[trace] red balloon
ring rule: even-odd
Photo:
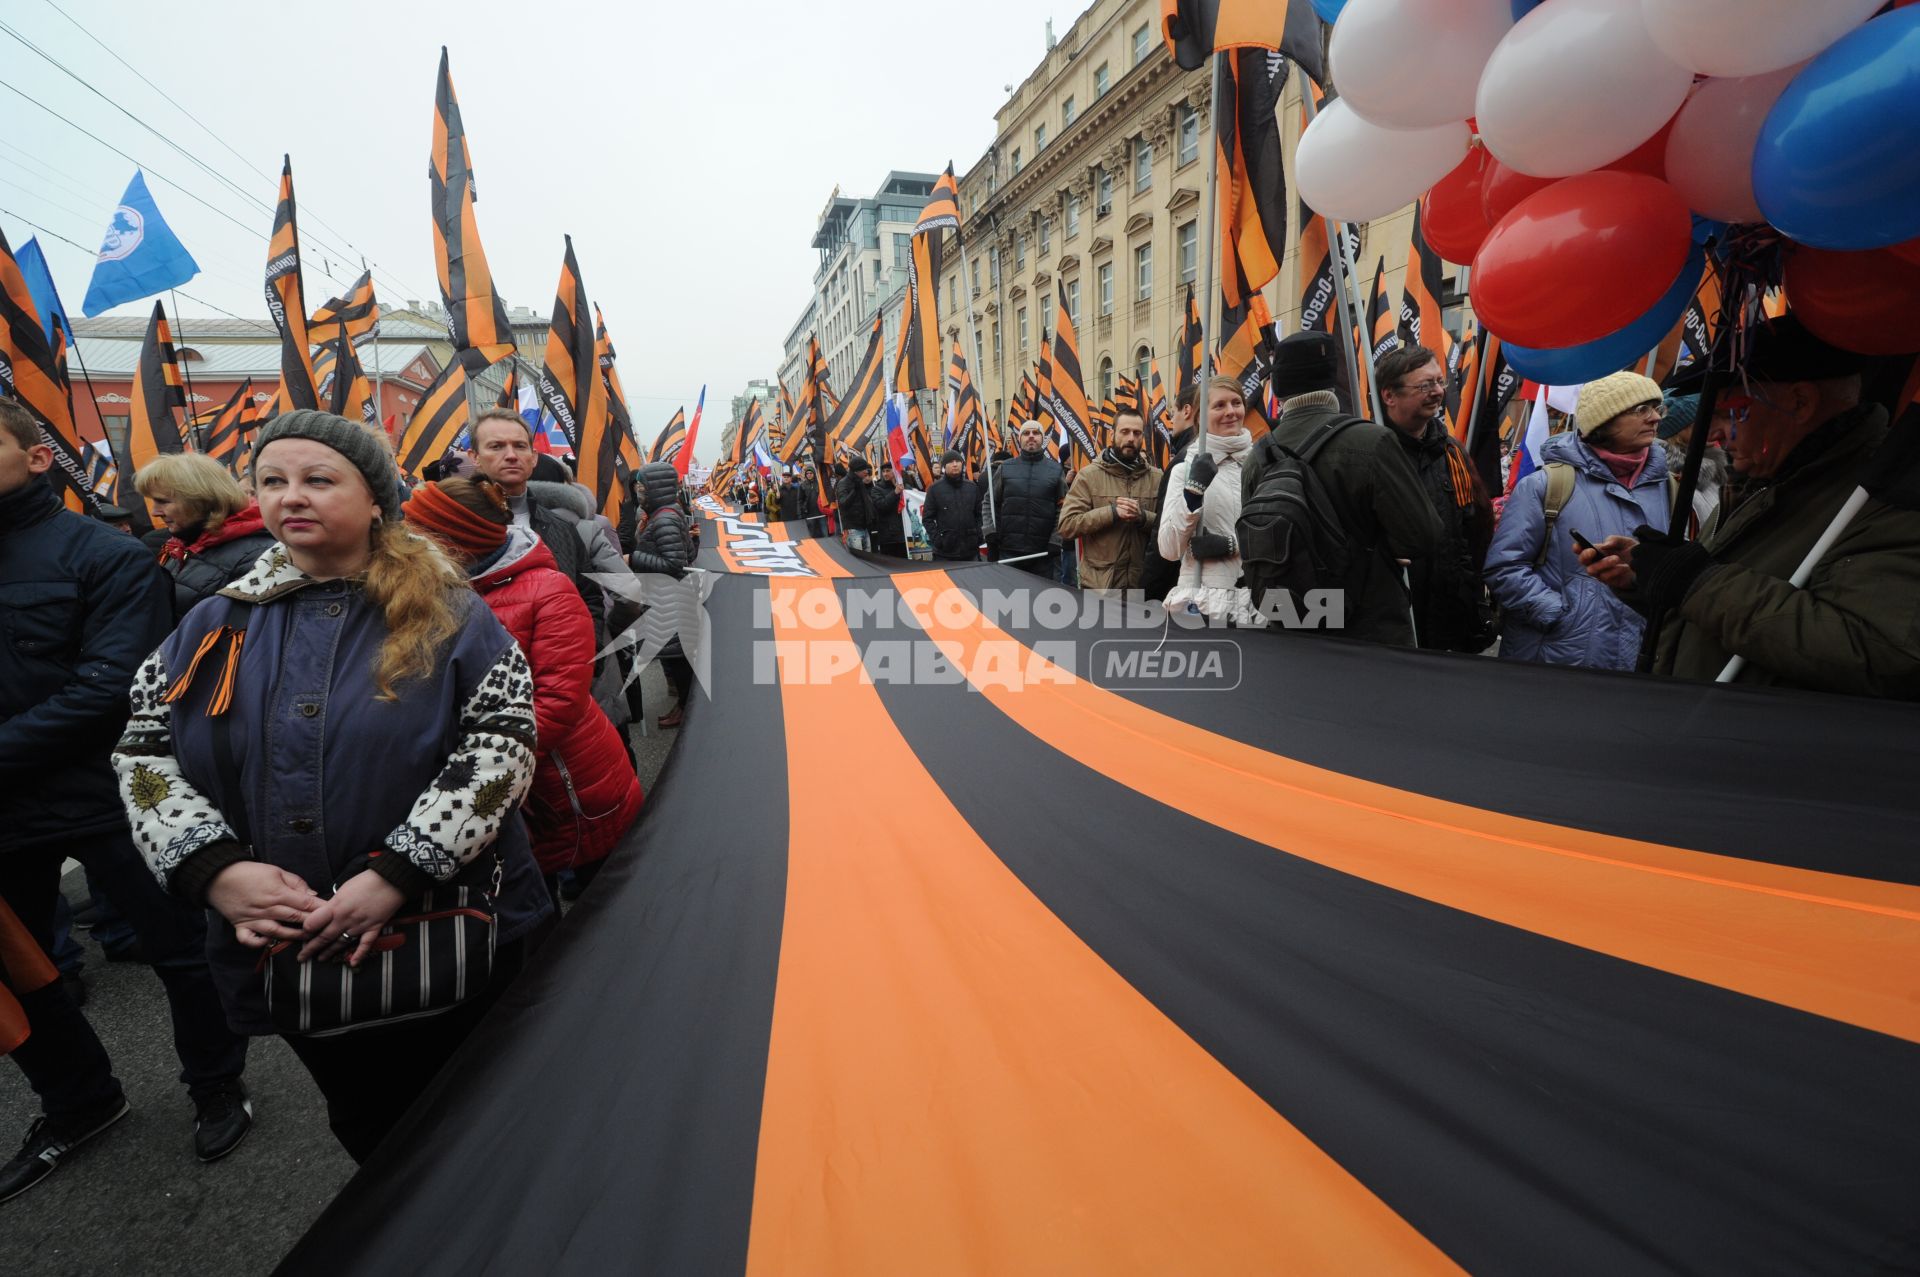
[[[1920,239],[1914,239],[1901,244],[1889,246],[1884,250],[1897,257],[1920,266]]]
[[[1472,263],[1472,294],[1476,315],[1501,339],[1532,348],[1555,349],[1582,344],[1612,334],[1642,316],[1673,284],[1691,248],[1692,219],[1685,202],[1667,182],[1642,174],[1596,171],[1564,179],[1524,199],[1494,227]]]
[[[1462,265],[1468,265],[1492,228],[1483,211],[1481,186],[1486,169],[1496,162],[1484,148],[1474,147],[1455,170],[1435,184],[1421,200],[1421,229],[1428,245],[1445,260]]]
[[[1562,180],[1555,178],[1538,178],[1522,174],[1489,157],[1481,185],[1483,211],[1490,226],[1496,224],[1525,198]]]
[[[1638,172],[1664,180],[1666,151],[1671,130],[1678,114],[1677,110],[1675,115],[1643,144],[1627,155],[1603,167],[1603,171]]]
[[[1899,253],[1898,248],[1843,253],[1797,245],[1787,257],[1785,283],[1789,306],[1811,332],[1837,347],[1866,355],[1896,355],[1920,352],[1920,310],[1913,302],[1920,294],[1920,262]]]

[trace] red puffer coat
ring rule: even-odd
[[[524,651],[532,670],[538,743],[536,774],[523,810],[535,856],[544,874],[604,858],[631,825],[643,804],[643,793],[614,726],[591,695],[595,650],[593,622],[579,593],[557,566],[551,550],[526,528],[512,528],[505,556],[472,579],[473,586]]]

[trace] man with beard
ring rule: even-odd
[[[1447,380],[1437,356],[1421,345],[1401,345],[1377,361],[1376,374],[1385,415],[1440,522],[1442,537],[1440,554],[1413,560],[1409,572],[1416,637],[1420,648],[1474,653],[1484,650],[1496,635],[1482,572],[1494,527],[1492,503],[1462,447],[1451,437],[1444,420]]]
[[[1141,588],[1147,551],[1155,535],[1163,473],[1148,463],[1144,454],[1146,424],[1140,413],[1122,409],[1114,419],[1111,445],[1077,475],[1060,514],[1060,538],[1080,541],[1080,584],[1091,591],[1114,592]]]
[[[1017,560],[1013,565],[1050,581],[1058,578],[1061,546],[1055,531],[1068,486],[1062,465],[1046,453],[1044,426],[1035,420],[1023,423],[1019,431],[1020,455],[997,466],[993,478],[996,533],[990,546],[997,561]]]
[[[943,476],[932,484],[922,506],[922,516],[935,560],[966,562],[977,561],[982,537],[981,505],[982,493],[979,484],[964,477],[964,457],[956,450],[947,450],[942,459]]]

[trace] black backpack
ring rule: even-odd
[[[1343,583],[1352,561],[1352,543],[1323,484],[1310,465],[1327,442],[1362,419],[1343,415],[1324,424],[1298,452],[1279,443],[1271,433],[1260,442],[1262,464],[1257,485],[1246,495],[1236,527],[1245,582],[1257,606],[1268,590],[1283,589],[1298,595],[1310,589],[1337,587]]]

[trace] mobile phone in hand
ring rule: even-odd
[[[1600,550],[1577,529],[1570,529],[1570,535],[1576,546],[1583,550],[1590,550],[1600,554]]]

